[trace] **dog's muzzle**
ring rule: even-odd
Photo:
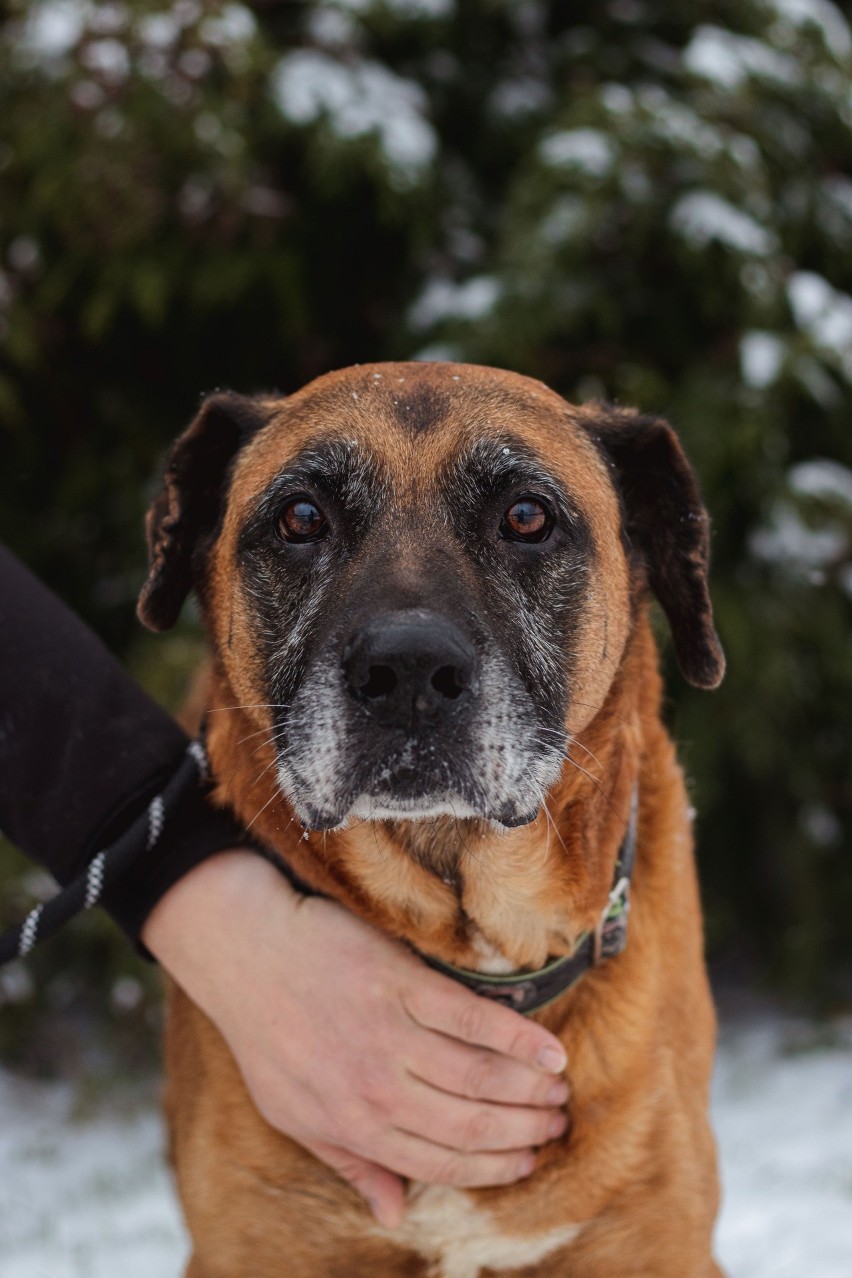
[[[530,698],[495,645],[477,631],[468,630],[462,608],[420,607],[378,608],[358,613],[319,651],[281,720],[278,782],[308,829],[333,829],[349,820],[420,820],[444,815],[490,820],[506,828],[534,821],[545,790],[558,774],[563,759],[554,727],[551,736],[538,730]]]

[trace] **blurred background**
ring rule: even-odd
[[[668,715],[694,790],[710,956],[720,978],[778,990],[827,1013],[852,1007],[852,899],[850,721],[852,706],[852,30],[842,8],[825,0],[318,0],[314,3],[37,0],[0,5],[0,538],[91,623],[152,693],[173,709],[204,646],[191,610],[173,634],[144,635],[133,612],[146,561],[141,524],[165,447],[213,387],[290,391],[318,373],[359,360],[449,358],[501,365],[540,377],[572,400],[606,397],[665,415],[675,423],[699,472],[714,521],[713,593],[730,673],[712,696],[687,689],[668,659]],[[108,921],[89,916],[0,977],[0,1052],[5,1061],[48,1072],[76,1057],[131,1064],[155,1050],[156,980]],[[0,923],[12,923],[51,884],[8,845],[0,847]]]
[[[228,3],[214,0],[0,0],[0,537],[95,628],[155,697],[174,710],[205,647],[191,606],[175,631],[155,638],[137,625],[133,606],[146,566],[141,523],[167,446],[211,388],[291,391],[318,373],[359,360],[453,358],[501,365],[540,377],[574,401],[608,397],[673,420],[700,474],[715,524],[712,590],[730,671],[718,693],[695,693],[677,675],[661,625],[670,723],[685,763],[696,809],[709,955],[723,1014],[713,1105],[726,1196],[716,1243],[732,1278],[848,1278],[852,1232],[852,643],[852,28],[845,7],[828,0],[340,0]],[[177,1274],[187,1246],[167,1180],[155,1097],[160,1011],[158,975],[96,911],[0,974],[0,1267],[19,1278],[138,1278]],[[51,880],[0,840],[0,927],[52,892]]]

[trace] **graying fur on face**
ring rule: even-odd
[[[510,826],[534,819],[565,764],[564,724],[570,661],[568,639],[584,600],[589,561],[582,520],[558,483],[521,444],[483,439],[454,461],[426,492],[405,490],[403,511],[397,504],[386,470],[361,445],[339,438],[310,445],[271,485],[259,503],[243,543],[243,579],[257,615],[272,703],[280,706],[275,725],[278,784],[306,826],[332,828],[352,819],[421,819],[438,815],[475,816]],[[477,652],[478,683],[458,717],[416,730],[379,726],[346,686],[341,658],[352,629],[388,609],[423,606],[461,626]],[[515,547],[500,536],[500,518],[504,505],[522,492],[540,494],[557,514],[560,530],[552,545]],[[267,533],[282,506],[296,492],[307,492],[329,511],[330,535],[313,546],[287,546]],[[396,572],[403,545],[408,575]]]
[[[420,819],[440,815],[484,817],[490,819],[534,819],[550,788],[560,775],[564,761],[564,740],[531,730],[526,740],[518,726],[532,723],[532,708],[523,688],[498,652],[490,651],[483,661],[477,704],[464,723],[471,746],[463,759],[448,760],[446,739],[439,738],[426,742],[410,737],[400,740],[367,777],[360,774],[351,757],[358,747],[357,716],[332,660],[320,657],[307,676],[287,714],[286,744],[279,749],[278,782],[305,825],[338,826],[350,819]],[[396,771],[417,764],[434,780],[427,793],[413,802],[394,797],[393,781]]]

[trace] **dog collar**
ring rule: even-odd
[[[455,966],[437,958],[417,951],[428,965],[484,997],[500,1003],[524,1014],[530,1014],[548,1005],[569,989],[589,970],[604,960],[622,953],[626,946],[630,883],[635,860],[638,817],[638,788],[633,791],[628,826],[617,857],[612,888],[596,929],[581,936],[573,953],[557,959],[534,971],[521,971],[504,975],[494,975]]]

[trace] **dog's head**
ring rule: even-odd
[[[603,406],[572,407],[538,381],[478,366],[403,363],[355,367],[322,377],[288,399],[213,394],[171,452],[164,488],[148,516],[151,569],[138,606],[142,622],[158,631],[172,625],[190,588],[198,593],[221,670],[239,702],[274,739],[280,788],[307,827],[338,827],[351,817],[413,819],[440,814],[478,816],[509,827],[531,821],[563,768],[567,739],[598,711],[618,668],[646,585],[654,591],[668,616],[682,673],[696,686],[717,685],[724,669],[707,595],[708,523],[691,470],[671,428],[662,421]]]

